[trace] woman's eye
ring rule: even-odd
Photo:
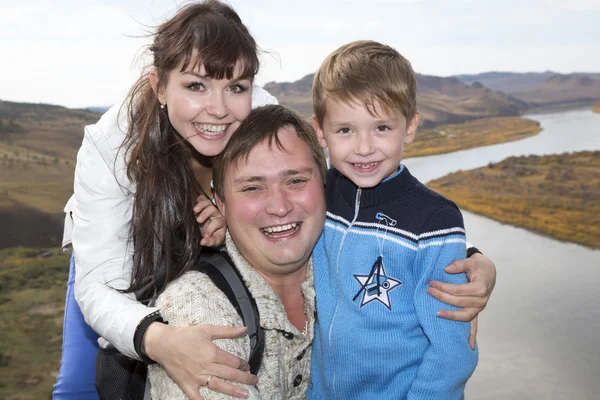
[[[248,88],[247,86],[240,83],[239,83],[231,86],[230,85],[229,91],[232,93],[242,93],[248,90]]]
[[[192,82],[188,84],[187,83],[186,87],[191,90],[196,92],[205,90],[205,87],[203,83],[201,82]]]

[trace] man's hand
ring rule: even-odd
[[[212,202],[204,196],[200,195],[197,199],[197,203],[193,210],[196,215],[196,219],[199,224],[202,237],[200,244],[203,246],[212,247],[219,247],[225,242],[226,222],[223,216]]]
[[[476,254],[468,259],[455,261],[444,269],[445,271],[452,274],[465,272],[470,282],[466,284],[452,284],[436,281],[429,282],[430,288],[426,289],[430,295],[445,303],[462,308],[461,310],[439,310],[438,317],[454,320],[465,321],[471,321],[471,333],[469,338],[469,342],[472,348],[474,348],[476,339],[477,329],[477,315],[485,309],[496,282],[496,270],[492,261],[482,254]]]
[[[249,373],[249,366],[245,361],[217,347],[211,340],[219,338],[234,338],[244,334],[247,328],[239,328],[207,325],[180,327],[166,325],[155,321],[147,329],[143,339],[143,347],[147,356],[161,365],[169,376],[191,400],[203,400],[198,388],[209,382],[209,389],[240,398],[248,398],[248,390],[225,381],[226,380],[254,386],[257,382],[257,377]]]

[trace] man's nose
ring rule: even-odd
[[[354,153],[363,156],[371,155],[374,151],[373,148],[372,137],[368,134],[360,133],[355,136],[355,146]]]
[[[225,98],[223,93],[219,91],[213,91],[208,95],[207,113],[219,119],[224,118],[228,113],[228,109]]]
[[[267,203],[266,210],[265,210],[268,214],[275,215],[282,217],[288,214],[294,208],[293,203],[289,198],[289,196],[284,189],[280,188],[275,188],[270,190],[269,197]]]

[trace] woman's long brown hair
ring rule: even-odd
[[[200,243],[201,237],[193,211],[195,200],[202,191],[190,164],[194,158],[204,164],[210,166],[210,159],[199,154],[178,134],[169,121],[166,109],[161,109],[146,72],[131,88],[126,105],[128,124],[127,135],[122,147],[127,157],[127,175],[135,185],[131,238],[133,242],[134,250],[131,286],[124,292],[135,292],[139,301],[146,301],[156,297],[164,285],[182,274],[197,260],[201,249]],[[158,27],[154,36],[154,43],[148,48],[153,56],[153,68],[158,76],[158,84],[162,89],[167,83],[168,73],[176,68],[184,71],[189,67],[196,68],[203,65],[208,76],[217,79],[232,79],[236,63],[240,60],[243,67],[241,78],[254,78],[259,66],[256,43],[234,10],[220,1],[211,0],[185,6],[172,18]]]

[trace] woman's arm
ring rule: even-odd
[[[76,268],[75,296],[89,325],[124,354],[133,358],[139,358],[133,346],[133,336],[139,322],[156,309],[147,307],[137,302],[133,294],[124,294],[114,289],[126,289],[130,283],[132,259],[132,248],[129,240],[133,197],[127,192],[133,188],[125,173],[125,163],[122,156],[117,159],[117,152],[125,136],[118,125],[119,106],[115,106],[101,118],[97,124],[86,127],[82,145],[78,153],[74,185],[75,203],[73,209],[73,244]]]
[[[161,314],[168,324],[160,327],[174,333],[180,332],[179,338],[188,338],[187,343],[195,342],[198,336],[210,340],[206,335],[213,326],[222,325],[238,332],[244,332],[243,323],[237,312],[224,294],[203,274],[192,270],[171,283],[159,298],[157,304],[161,309]],[[170,335],[161,335],[169,342],[162,346],[163,350],[170,349],[163,354],[178,361],[166,366],[150,365],[149,374],[153,398],[185,399],[187,395],[191,400],[202,399],[230,399],[232,395],[257,399],[261,398],[255,387],[256,378],[248,385],[234,384],[219,377],[219,364],[208,365],[201,360],[205,348],[198,346],[181,347],[173,343],[176,339]],[[234,358],[240,357],[246,365],[250,354],[250,346],[248,337],[244,335],[233,339],[213,336],[214,342],[210,351],[220,352]],[[151,338],[146,342],[148,355],[153,356],[163,365],[158,359],[162,357],[153,353],[156,343]],[[229,386],[234,389],[230,391],[220,390]],[[229,395],[214,392],[214,390],[225,392]],[[206,383],[211,376],[210,382],[207,389]],[[177,352],[172,350],[179,347]],[[187,364],[188,368],[183,368]]]

